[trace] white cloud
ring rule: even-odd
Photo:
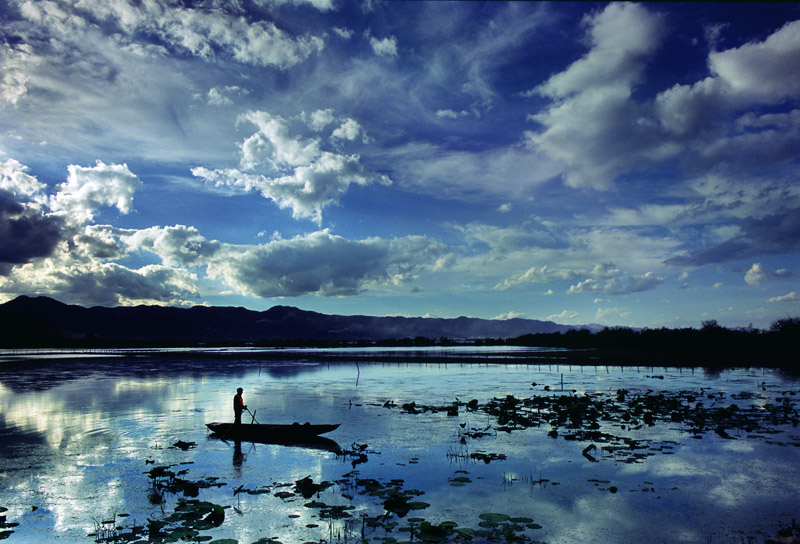
[[[421,272],[439,267],[450,258],[444,244],[423,236],[408,236],[389,240],[376,238],[353,241],[332,234],[326,230],[285,240],[278,236],[262,245],[234,245],[206,239],[197,228],[188,226],[154,227],[139,230],[89,224],[97,208],[103,205],[113,205],[123,212],[131,210],[133,193],[140,183],[125,165],[107,165],[100,161],[92,169],[70,165],[68,178],[48,201],[43,194],[44,186],[27,173],[26,167],[11,159],[0,163],[0,287],[4,295],[46,293],[65,302],[92,305],[170,304],[187,305],[200,295],[197,272],[203,271],[206,278],[218,281],[236,292],[246,295],[280,297],[305,295],[342,296],[354,295],[368,289],[390,289],[408,284]],[[135,252],[148,252],[160,258],[162,262],[134,269],[109,261],[125,258]],[[33,195],[42,199],[39,209],[29,202],[19,200],[20,195]],[[72,221],[68,226],[58,221],[63,213]],[[57,213],[46,214],[43,210],[50,204]],[[23,228],[29,235],[24,237],[19,234]],[[328,158],[322,155],[320,165]]]
[[[592,47],[589,53],[574,63],[565,71],[555,75],[537,89],[539,93],[546,96],[561,98],[583,93],[593,87],[616,87],[621,84],[628,89],[637,82],[644,67],[642,62],[643,56],[651,53],[659,43],[662,32],[660,17],[650,13],[644,7],[631,3],[609,4],[603,11],[593,15],[587,15],[584,19],[584,24],[588,27]]]
[[[29,198],[42,194],[46,186],[35,177],[28,173],[29,168],[13,158],[5,161],[0,161],[0,189],[8,191],[16,195]]]
[[[760,42],[753,42],[725,51],[710,51],[708,55],[709,76],[690,84],[677,84],[657,94],[654,99],[634,99],[637,84],[643,81],[647,61],[658,45],[663,34],[663,24],[659,16],[648,12],[646,7],[636,4],[618,3],[609,5],[601,12],[584,20],[592,46],[585,56],[523,96],[542,96],[551,100],[550,106],[528,117],[542,129],[526,131],[524,137],[528,147],[562,163],[564,182],[571,186],[607,190],[620,174],[645,168],[679,156],[685,166],[702,168],[718,165],[732,170],[738,167],[752,168],[794,158],[800,141],[794,113],[770,112],[761,120],[746,108],[776,105],[800,92],[800,83],[794,74],[800,71],[800,21],[789,23]]]
[[[300,219],[311,219],[320,225],[322,218],[322,208],[339,202],[352,184],[367,185],[372,183],[391,184],[391,180],[385,175],[370,173],[362,166],[358,155],[345,155],[323,150],[319,139],[307,139],[291,133],[289,121],[262,111],[254,111],[244,115],[242,119],[257,124],[258,131],[246,139],[242,144],[241,169],[210,170],[204,167],[193,168],[192,173],[208,182],[240,189],[246,192],[259,191],[263,196],[276,202],[279,207],[291,209],[293,217]],[[360,126],[354,121],[342,132],[342,137],[351,135],[350,130]],[[312,113],[312,124],[321,123],[327,118],[327,114],[320,114],[315,120]]]
[[[84,167],[69,164],[67,181],[59,186],[57,194],[51,199],[50,207],[55,212],[63,215],[71,221],[81,224],[92,220],[97,209],[105,205],[114,206],[122,213],[128,213],[132,210],[133,194],[141,186],[141,182],[128,168],[125,164],[106,164],[99,160],[95,167]]]
[[[241,116],[240,120],[249,122],[258,126],[258,131],[246,139],[242,144],[242,167],[249,170],[267,163],[274,168],[294,167],[308,164],[320,155],[320,142],[316,139],[303,139],[291,133],[289,123],[280,116],[275,116],[263,111],[251,111]]]
[[[662,33],[661,19],[637,4],[618,3],[609,5],[603,11],[584,19],[593,47],[584,57],[534,90],[538,94],[554,100],[551,107],[530,117],[545,127],[543,132],[527,131],[525,137],[529,146],[563,163],[566,168],[565,182],[576,187],[607,188],[617,174],[646,157],[673,154],[674,150],[646,143],[652,139],[653,127],[644,121],[643,114],[631,101],[632,88],[641,78],[645,67],[644,60],[659,44]]]
[[[335,9],[334,0],[256,0],[256,3],[264,5],[265,4],[274,4],[279,5],[286,4],[299,5],[308,4],[321,11],[329,11]]]
[[[346,118],[339,127],[332,132],[331,139],[343,139],[353,141],[361,134],[362,138],[366,142],[367,139],[360,124],[352,118]]]
[[[774,303],[787,302],[800,302],[800,293],[793,291],[788,294],[776,297],[772,297],[768,299],[768,302]]]
[[[44,293],[66,303],[107,306],[149,304],[188,305],[199,295],[196,276],[183,269],[159,265],[149,265],[134,269],[112,262],[104,262],[109,258],[119,258],[126,255],[115,239],[116,232],[106,227],[87,226],[77,230],[70,244],[62,243],[56,245],[52,253],[37,261],[16,266],[4,277],[0,276],[0,290],[5,294],[21,294]]]
[[[26,95],[29,78],[27,71],[38,62],[32,54],[32,48],[25,43],[15,47],[3,42],[0,46],[0,68],[3,74],[0,80],[0,101],[10,104],[15,105]]]
[[[215,106],[221,106],[232,105],[234,102],[233,97],[249,94],[249,91],[238,86],[230,86],[214,87],[209,90],[207,94],[207,104]]]
[[[569,310],[564,310],[557,314],[552,314],[546,317],[546,320],[551,321],[568,321],[573,320],[577,318],[579,314],[577,312]]]
[[[577,271],[561,269],[555,270],[548,267],[548,265],[543,265],[539,267],[531,267],[522,274],[506,279],[495,286],[495,290],[505,291],[523,285],[531,283],[546,283],[554,281],[573,279],[582,275]]]
[[[734,49],[723,51],[714,51],[709,54],[709,66],[713,74],[726,84],[740,100],[744,100],[774,102],[800,93],[800,80],[797,76],[800,71],[800,21],[794,21],[787,24],[762,42],[751,42]]]
[[[746,273],[744,277],[745,282],[749,285],[759,285],[764,282],[774,279],[789,277],[793,275],[792,272],[786,269],[781,269],[774,271],[767,270],[761,263],[753,263],[750,269]]]
[[[618,319],[625,319],[630,317],[631,313],[615,307],[613,308],[599,308],[596,313],[594,320],[601,323],[609,319],[615,318]]]
[[[132,41],[136,39],[139,32],[155,33],[165,46],[203,58],[212,59],[222,56],[232,58],[240,62],[260,66],[272,66],[284,69],[294,66],[325,47],[322,38],[311,36],[293,37],[269,21],[248,21],[231,6],[233,14],[219,10],[206,10],[164,5],[160,2],[146,2],[136,9],[123,2],[107,2],[103,0],[81,0],[69,13],[29,7],[30,3],[22,4],[27,8],[23,12],[31,21],[45,24],[63,36],[70,30],[70,25],[89,26],[92,20],[102,21],[106,25],[116,25],[116,30]]]
[[[596,280],[589,278],[588,279],[581,281],[574,285],[570,286],[567,292],[571,294],[586,292],[596,292],[601,290],[602,288],[601,284]]]
[[[518,312],[513,311],[509,311],[498,315],[492,318],[494,320],[504,320],[525,318],[526,314]]]
[[[354,34],[352,30],[344,28],[338,27],[334,27],[333,30],[336,34],[345,39],[351,39],[353,35]]]
[[[644,274],[636,276],[630,276],[626,278],[615,277],[606,281],[601,281],[593,278],[589,278],[569,287],[567,293],[572,294],[587,292],[599,292],[609,295],[621,295],[641,292],[654,289],[664,281],[663,277],[656,276],[653,272],[648,272]]]
[[[379,40],[373,37],[370,38],[370,44],[375,54],[381,56],[390,56],[392,57],[397,56],[397,39],[393,36],[392,36]]]
[[[458,119],[470,115],[470,113],[464,110],[462,110],[457,112],[451,109],[441,109],[436,111],[436,116],[440,118],[447,119]]]
[[[151,227],[146,229],[124,233],[122,237],[130,250],[145,250],[158,255],[166,266],[205,266],[223,246],[220,242],[206,240],[200,233],[197,228],[181,225],[176,225],[172,227]]]
[[[328,125],[334,122],[335,120],[334,110],[330,108],[323,110],[317,110],[312,113],[309,125],[310,128],[315,131],[321,131]]]

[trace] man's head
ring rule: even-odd
[[[241,394],[243,392],[243,388],[239,387],[237,390],[237,393]]]

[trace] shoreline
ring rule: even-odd
[[[777,368],[800,373],[798,354],[789,350],[758,351],[754,350],[687,349],[597,348],[545,348],[540,351],[512,350],[481,351],[479,348],[449,353],[445,350],[426,352],[420,349],[410,348],[399,350],[341,350],[337,348],[244,348],[231,346],[207,348],[122,348],[26,348],[0,349],[0,364],[17,361],[110,358],[132,359],[157,358],[239,359],[275,361],[366,362],[389,363],[538,364],[566,364],[579,366],[666,367],[700,367],[723,368],[744,367]]]

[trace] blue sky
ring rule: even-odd
[[[726,326],[768,327],[773,320],[800,312],[800,3],[346,2],[339,0],[137,0],[6,0],[0,13],[0,302],[22,295],[44,295],[81,305],[234,305],[259,310],[280,304],[337,314],[546,319],[566,324],[694,327],[711,318]]]

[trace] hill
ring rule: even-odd
[[[261,312],[238,307],[204,307],[180,308],[156,306],[118,307],[86,307],[64,304],[51,298],[21,296],[0,306],[0,345],[7,347],[53,346],[73,343],[111,345],[133,344],[138,345],[236,344],[265,342],[316,341],[359,342],[423,337],[437,340],[441,338],[459,341],[493,338],[510,338],[528,334],[563,332],[573,328],[552,322],[524,319],[495,320],[461,317],[454,319],[328,315],[287,306],[276,306]]]

